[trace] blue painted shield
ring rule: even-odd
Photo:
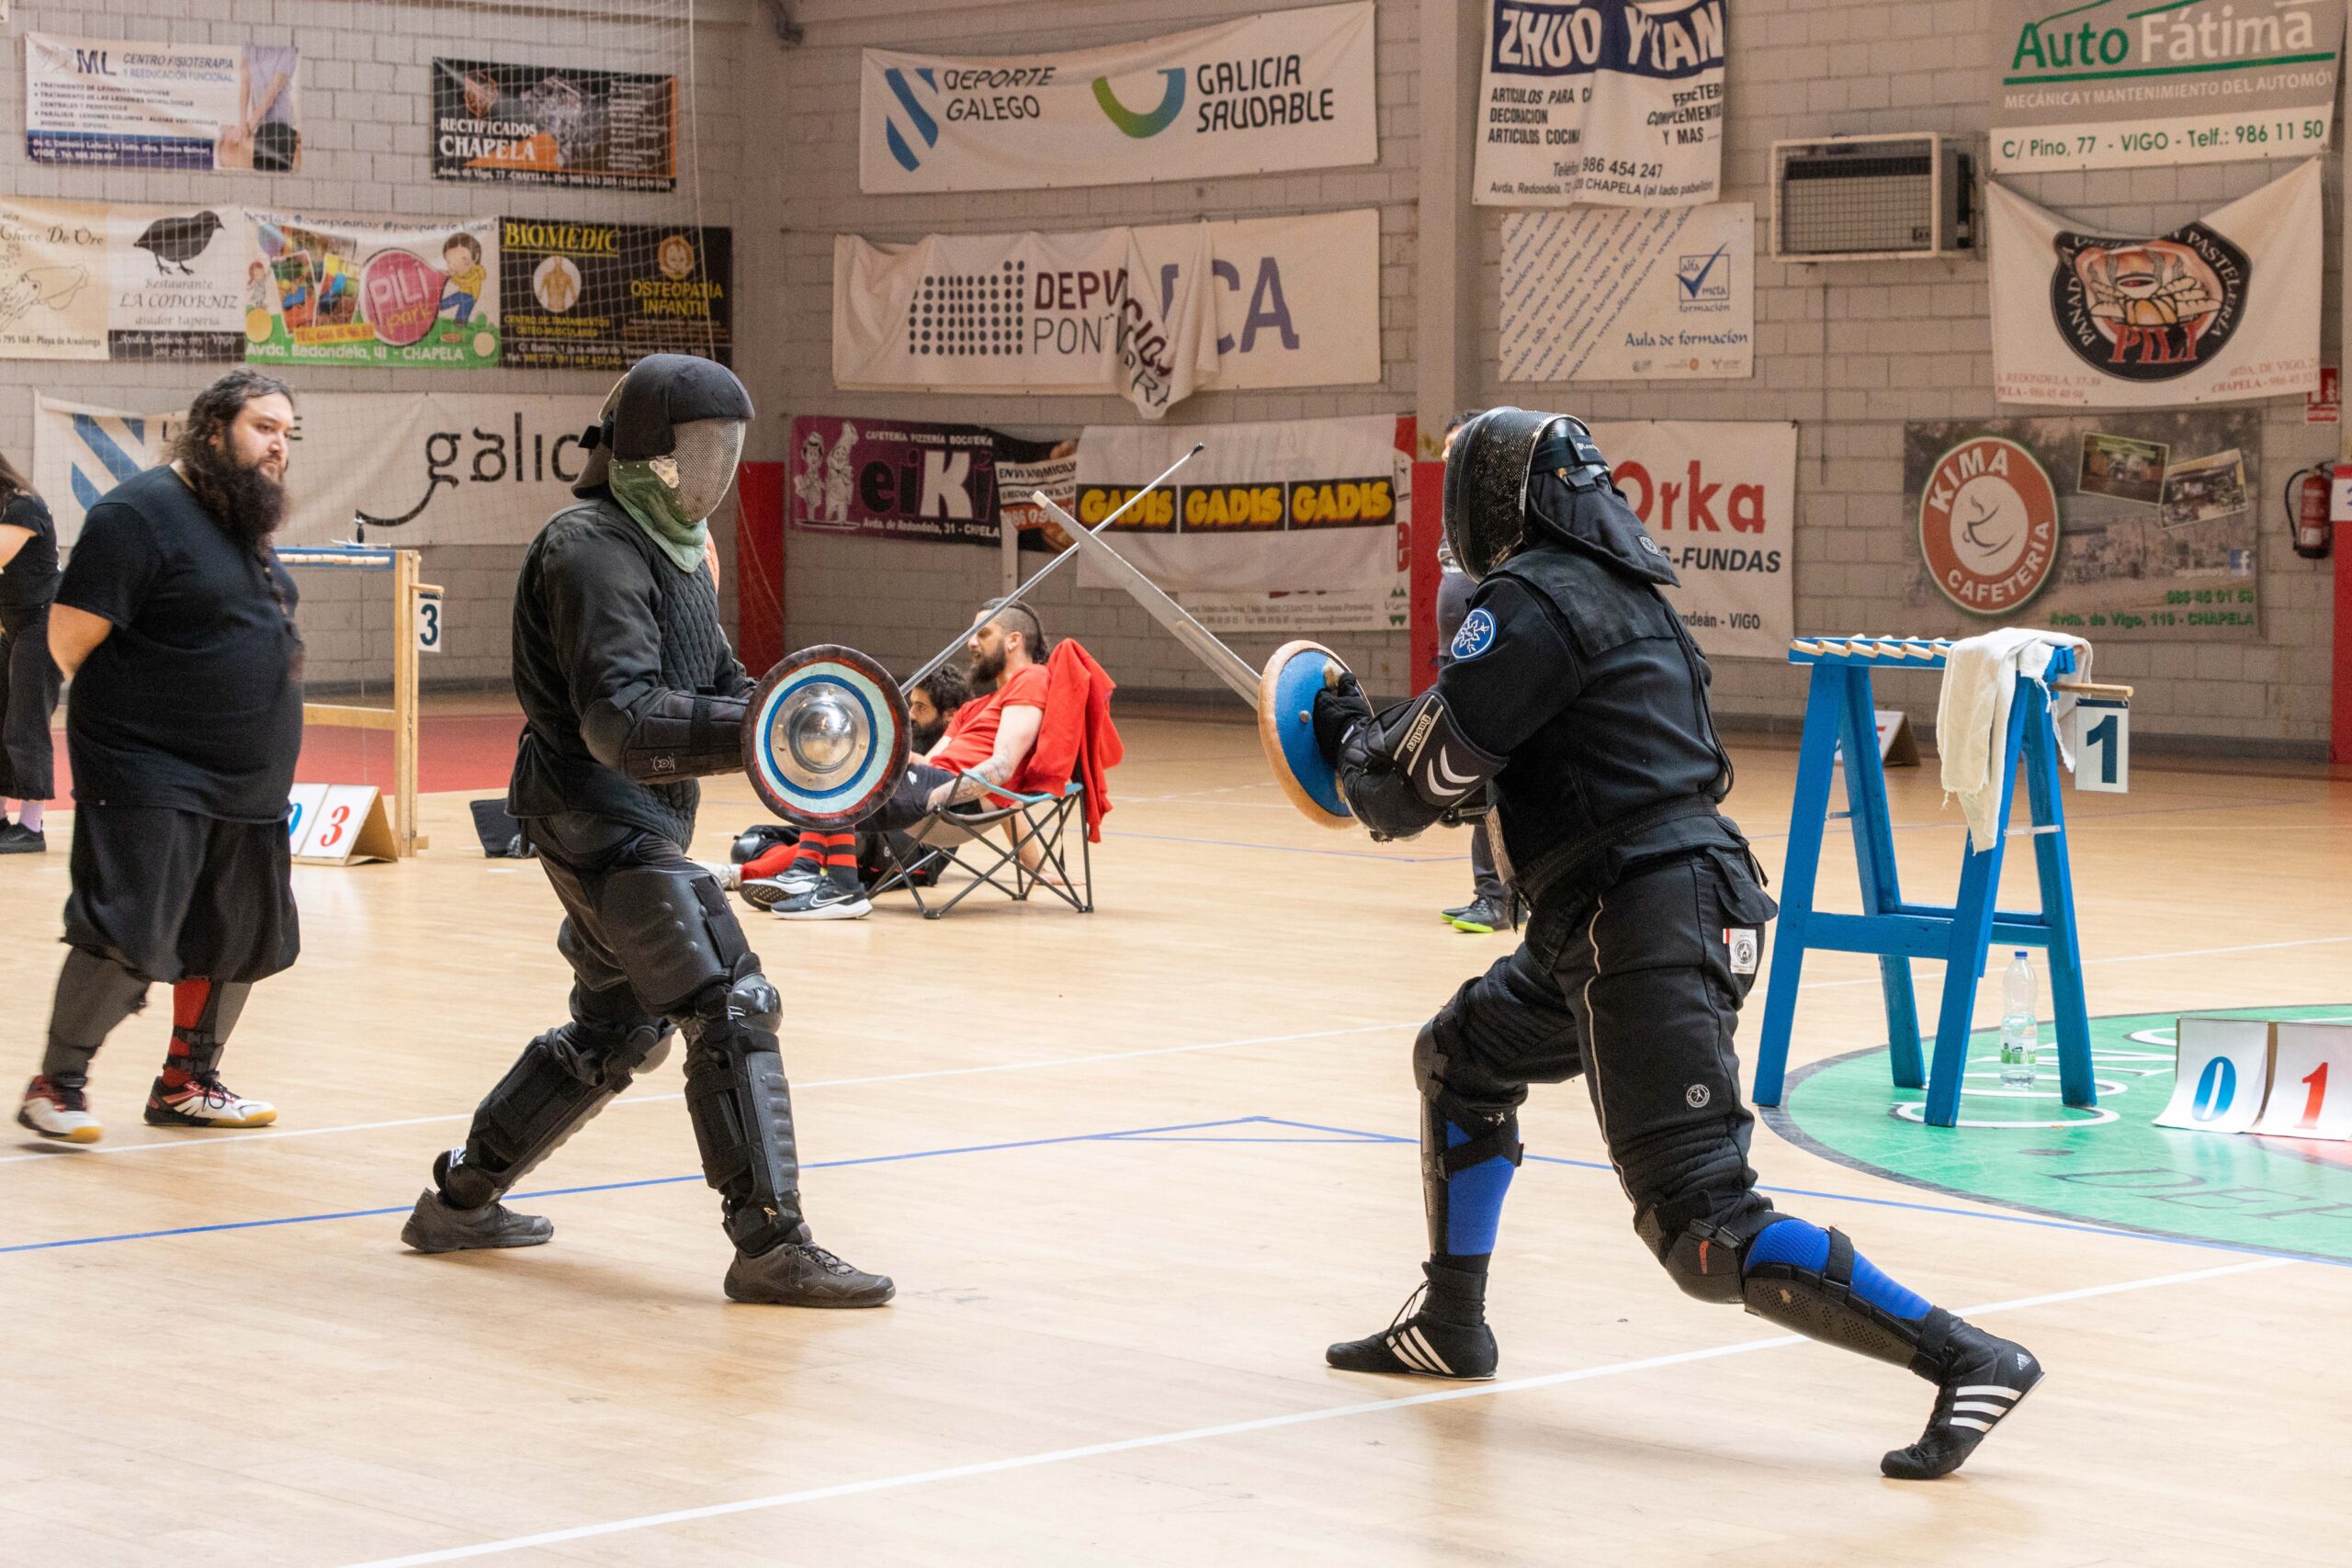
[[[820,645],[788,655],[764,676],[753,692],[743,731],[746,771],[757,795],[775,814],[803,828],[821,831],[850,828],[879,807],[907,767],[911,733],[903,695],[887,671],[870,657],[839,645]]]
[[[1334,773],[1317,747],[1311,721],[1315,694],[1348,671],[1338,656],[1318,643],[1302,640],[1287,643],[1274,652],[1261,671],[1259,715],[1261,743],[1271,768],[1288,798],[1312,822],[1336,829],[1352,828],[1355,822]]]

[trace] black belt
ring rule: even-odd
[[[1514,892],[1532,909],[1557,888],[1582,888],[1577,900],[1597,890],[1606,851],[1661,826],[1679,819],[1717,815],[1717,801],[1702,795],[1670,799],[1621,817],[1577,839],[1544,852],[1514,875]]]

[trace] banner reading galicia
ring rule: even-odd
[[[1370,163],[1377,160],[1374,4],[1359,2],[1244,17],[1189,32],[1077,52],[1011,56],[950,57],[876,50],[863,51],[859,130],[860,188],[872,193],[967,191],[1187,180]]]
[[[495,366],[500,358],[498,220],[481,218],[428,229],[408,229],[252,211],[253,252],[246,314],[247,359],[258,363],[479,368]]]
[[[1992,0],[1994,67],[1989,142],[1993,171],[2015,173],[2286,158],[2321,152],[2328,145],[2346,16],[2345,0],[2293,0],[2270,6],[2243,0]]]
[[[300,169],[299,51],[291,46],[198,46],[30,34],[25,39],[27,153],[34,163],[287,173]]]
[[[669,75],[438,59],[433,62],[434,175],[436,179],[664,191],[675,189],[676,82]]]
[[[2005,402],[2148,408],[2307,393],[2319,385],[2323,237],[2322,160],[2314,159],[2251,194],[2163,236],[2113,236],[2086,232],[1994,181],[1987,186],[1991,236],[1991,313],[1996,397]]]
[[[1474,201],[1481,205],[1534,207],[1589,205],[1657,207],[1706,204],[1718,198],[1723,145],[1725,0],[1488,0],[1487,43],[1478,114]]]
[[[796,531],[988,545],[999,544],[994,436],[983,427],[798,415],[792,421],[786,522]]]
[[[1752,203],[1659,209],[1590,209],[1510,214],[1504,219],[1499,327],[1500,378],[1509,382],[1745,378],[1753,376],[1755,220]]]
[[[1780,423],[1611,422],[1592,424],[1594,439],[1611,462],[1614,481],[1671,561],[1681,585],[1663,591],[1707,656],[1784,659],[1794,631],[1792,590],[1797,426]]]
[[[620,370],[650,353],[690,354],[731,364],[731,232],[728,228],[573,222],[510,217],[501,220],[502,358],[507,366]]]

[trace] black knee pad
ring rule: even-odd
[[[1722,1227],[1702,1220],[1689,1220],[1670,1234],[1655,1240],[1645,1234],[1676,1286],[1692,1298],[1715,1303],[1736,1303],[1745,1299],[1745,1253],[1748,1242],[1763,1226],[1742,1220]],[[1637,1220],[1636,1232],[1643,1232],[1643,1223]]]
[[[1828,1228],[1826,1257],[1819,1269],[1787,1261],[1748,1261],[1741,1297],[1751,1313],[1811,1337],[1932,1377],[1954,1317],[1930,1306],[1923,1317],[1901,1319],[1853,1293],[1855,1254],[1849,1239],[1839,1230]]]
[[[742,1253],[755,1256],[785,1242],[808,1239],[796,1189],[797,1169],[789,1093],[775,1031],[781,1016],[780,996],[750,961],[741,973],[697,994],[683,1023],[689,1040],[685,1095],[707,1183],[721,1195],[725,1229]]]
[[[476,1110],[465,1145],[436,1159],[435,1178],[447,1200],[459,1208],[476,1208],[498,1199],[631,1083],[635,1072],[658,1063],[666,1050],[667,1030],[650,1021],[626,1032],[605,1033],[573,1021],[535,1038]]]
[[[715,876],[689,863],[630,868],[605,877],[596,901],[600,941],[618,958],[639,998],[653,1011],[677,1015],[714,985],[747,972],[739,966],[748,958],[757,967],[741,928]]]

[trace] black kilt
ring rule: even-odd
[[[168,983],[188,978],[253,983],[291,966],[300,953],[299,923],[290,885],[290,847],[285,824],[229,821],[167,807],[83,803],[74,814],[70,865],[72,891],[64,913],[64,942],[112,957],[144,980]]]
[[[62,678],[48,653],[46,631],[50,613],[46,605],[31,609],[0,611],[0,797],[45,802],[54,794],[51,718],[59,704]]]

